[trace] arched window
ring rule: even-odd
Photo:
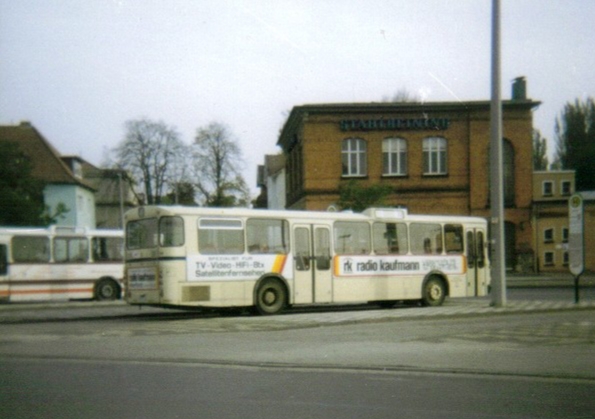
[[[511,207],[515,206],[515,151],[510,141],[504,139],[503,144],[503,171],[504,189],[503,187],[504,195],[504,205],[507,207]]]
[[[382,148],[383,166],[383,175],[388,176],[402,176],[407,174],[407,143],[405,139],[399,138],[388,138],[383,140]]]
[[[440,137],[429,137],[423,139],[423,171],[424,175],[443,175],[447,174],[447,139]]]
[[[363,139],[355,138],[344,139],[342,143],[342,175],[345,177],[361,177],[367,175],[367,147],[366,143]]]

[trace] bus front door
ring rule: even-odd
[[[467,296],[483,296],[487,294],[487,272],[488,268],[485,243],[485,231],[478,229],[468,229],[466,233],[467,251],[466,249],[467,263]]]
[[[330,240],[330,230],[327,226],[313,225],[299,225],[294,227],[294,304],[300,304],[332,302],[332,286]]]

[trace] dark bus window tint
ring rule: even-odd
[[[8,261],[7,246],[3,244],[0,244],[0,275],[6,275],[8,272]]]
[[[92,240],[92,246],[93,260],[96,262],[107,262],[112,261],[117,262],[123,260],[123,239],[118,237],[94,237]]]
[[[128,222],[126,226],[126,242],[127,248],[131,250],[151,248],[157,247],[157,243],[158,227],[156,218],[151,218],[147,219],[141,219]]]
[[[47,263],[50,259],[50,242],[48,237],[42,236],[14,236],[11,241],[13,258],[14,262],[21,263]]]

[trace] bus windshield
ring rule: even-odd
[[[157,242],[158,222],[157,218],[149,218],[145,219],[142,219],[129,222],[126,227],[126,245],[129,250],[134,250],[152,248],[157,247]]]

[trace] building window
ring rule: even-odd
[[[561,194],[564,196],[570,196],[572,192],[571,183],[570,181],[562,181],[561,184]]]
[[[565,227],[563,228],[562,229],[562,239],[563,243],[568,243],[569,235],[569,228]]]
[[[399,138],[389,138],[383,140],[382,148],[383,158],[383,175],[388,176],[402,176],[407,174],[407,143],[405,139]]]
[[[342,147],[342,175],[345,177],[359,177],[366,176],[367,172],[367,150],[366,143],[363,139],[352,138],[343,140]]]
[[[549,228],[544,230],[544,243],[553,243],[554,239],[554,230],[553,228]]]
[[[447,143],[446,139],[439,137],[431,137],[423,139],[423,169],[424,175],[443,175],[447,174]]]
[[[547,197],[552,196],[553,196],[553,182],[551,181],[544,181],[542,186],[543,196]]]
[[[554,252],[551,252],[549,251],[544,253],[544,265],[547,266],[554,266],[555,264]]]
[[[569,266],[569,255],[568,251],[564,251],[563,254],[563,266]]]

